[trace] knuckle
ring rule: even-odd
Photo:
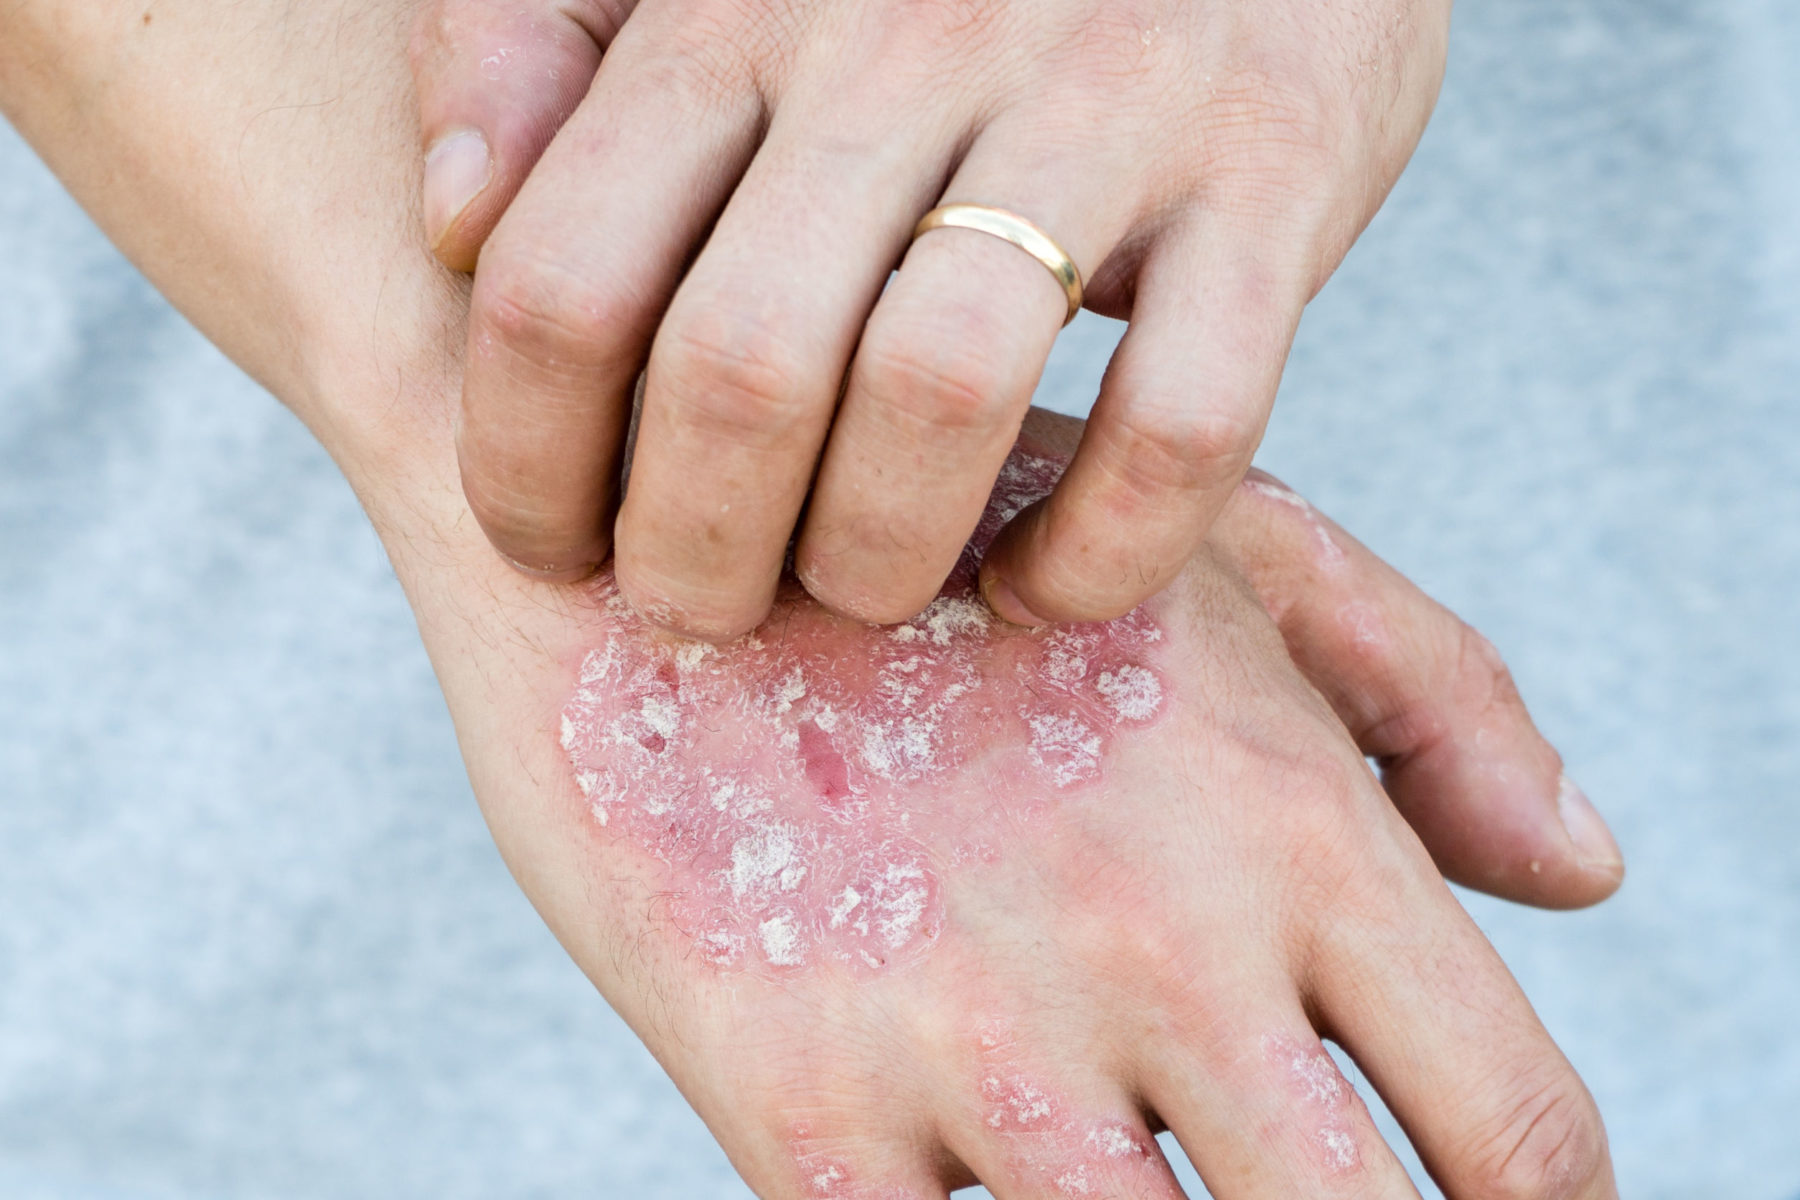
[[[1289,927],[1298,959],[1308,962],[1335,941],[1345,922],[1363,927],[1385,924],[1397,917],[1394,897],[1408,893],[1412,863],[1369,850],[1384,825],[1377,788],[1365,767],[1335,758],[1325,761],[1314,755],[1292,763],[1270,797],[1277,807],[1279,849],[1272,856],[1294,921]]]
[[[1477,712],[1486,713],[1497,709],[1511,711],[1523,708],[1523,701],[1512,674],[1495,646],[1481,633],[1465,623],[1458,622],[1456,645],[1456,675],[1471,707]]]
[[[1005,25],[1012,5],[1005,0],[890,0],[881,18],[894,30],[907,32],[914,44],[924,47],[953,47],[964,53],[974,52]]]
[[[1328,763],[1303,763],[1291,774],[1295,782],[1284,802],[1283,822],[1287,839],[1299,869],[1295,877],[1336,880],[1341,874],[1337,866],[1359,862],[1368,834],[1360,818],[1366,786],[1360,786],[1353,773],[1334,760]]]
[[[464,471],[464,492],[472,515],[496,550],[516,565],[541,576],[582,576],[604,559],[609,543],[606,527],[592,518],[570,517],[524,497],[515,490]]]
[[[1089,14],[1079,27],[1079,36],[1069,39],[1060,62],[1079,83],[1107,87],[1110,97],[1156,105],[1161,113],[1179,112],[1184,106],[1179,89],[1186,81],[1182,55],[1187,45],[1180,39],[1145,33],[1156,28],[1159,16],[1154,6],[1138,0],[1116,1]]]
[[[1527,1076],[1516,1089],[1517,1101],[1499,1112],[1486,1129],[1479,1132],[1470,1149],[1465,1182],[1469,1196],[1482,1200],[1555,1200],[1582,1195],[1606,1169],[1606,1139],[1599,1115],[1585,1089],[1564,1068],[1547,1075]]]
[[[863,349],[861,365],[867,387],[896,412],[908,416],[927,430],[957,433],[988,432],[1004,423],[1011,412],[1014,398],[997,355],[986,353],[964,338],[934,347],[930,338],[889,333],[875,335]]]
[[[1333,107],[1312,83],[1309,72],[1265,67],[1240,69],[1228,83],[1212,91],[1204,110],[1208,138],[1215,156],[1236,167],[1269,167],[1285,175],[1294,165],[1333,161],[1336,151],[1338,121],[1332,117]]]
[[[609,354],[630,341],[629,332],[642,321],[641,308],[627,292],[599,283],[541,254],[494,245],[482,260],[471,305],[478,331],[477,348],[489,337],[526,358],[550,367],[569,361],[586,366],[604,365]]]
[[[722,314],[716,306],[707,305],[708,316],[669,322],[660,336],[654,366],[679,397],[681,419],[698,430],[749,445],[764,445],[784,441],[797,434],[808,415],[803,381],[806,373],[794,349],[794,338],[782,336],[760,319]]]
[[[1261,425],[1238,413],[1210,406],[1194,411],[1163,404],[1136,404],[1119,414],[1114,437],[1140,489],[1190,491],[1209,489],[1236,479],[1249,467]]]
[[[694,116],[710,115],[728,108],[743,94],[745,83],[757,76],[757,63],[768,57],[769,25],[748,10],[757,6],[728,2],[678,6],[680,19],[670,19],[665,13],[653,19],[655,31],[635,45],[654,49],[635,50],[631,70],[639,86],[656,95],[674,110]]]

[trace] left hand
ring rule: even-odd
[[[1021,624],[1117,616],[1168,584],[1200,544],[1258,445],[1299,315],[1385,197],[1422,133],[1442,76],[1449,0],[654,0],[427,0],[413,51],[428,157],[423,207],[443,261],[476,273],[459,443],[464,489],[480,524],[503,555],[541,577],[578,579],[608,554],[632,387],[647,359],[648,383],[630,486],[616,521],[617,580],[633,606],[667,628],[718,639],[762,620],[810,487],[795,565],[807,588],[832,610],[871,622],[904,620],[932,599],[974,527],[1068,308],[1064,288],[1033,257],[991,235],[951,228],[908,242],[921,215],[943,202],[979,202],[1023,216],[1057,239],[1087,281],[1087,307],[1131,320],[1072,468],[1052,497],[1015,518],[983,565],[982,591],[999,614]]]

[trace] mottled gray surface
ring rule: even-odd
[[[470,800],[443,709],[396,584],[345,488],[294,422],[225,364],[117,258],[16,141],[0,134],[0,682],[0,1196],[22,1198],[744,1196],[704,1129],[555,946],[503,871]],[[1800,986],[1800,621],[1800,408],[1800,11],[1788,0],[1466,0],[1443,107],[1411,174],[1308,319],[1263,460],[1496,639],[1574,772],[1614,821],[1633,870],[1623,895],[1594,914],[1548,916],[1478,899],[1471,904],[1602,1102],[1629,1197],[1785,1200],[1800,1192],[1800,1042],[1791,1028]],[[1044,398],[1067,408],[1084,404],[1114,331],[1085,318],[1062,344]]]

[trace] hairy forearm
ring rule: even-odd
[[[11,8],[0,46],[0,105],[106,232],[197,326],[301,416],[336,457],[375,522],[411,600],[454,716],[474,783],[504,852],[554,925],[588,939],[599,937],[589,895],[564,902],[587,869],[574,846],[548,827],[566,775],[555,740],[556,710],[583,621],[518,585],[465,517],[448,430],[456,394],[462,284],[430,258],[414,221],[417,155],[405,57],[410,5],[396,0],[302,6],[274,0],[217,6],[170,0],[127,5],[24,0]],[[612,959],[590,943],[577,956],[590,969]]]
[[[372,472],[360,461],[405,435],[402,421],[435,420],[445,381],[416,378],[424,363],[439,363],[459,284],[428,261],[411,224],[418,161],[405,57],[411,0],[299,4],[276,0],[219,5],[187,0],[16,0],[7,6],[0,44],[0,107],[120,248],[211,340],[306,419],[361,489]],[[354,405],[336,402],[348,392],[364,393]]]

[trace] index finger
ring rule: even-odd
[[[483,249],[472,293],[457,447],[464,491],[473,514],[499,553],[525,572],[558,582],[582,578],[602,563],[611,546],[612,517],[629,415],[629,398],[659,320],[689,258],[754,150],[761,100],[728,69],[698,53],[677,52],[658,12],[639,12],[611,46],[587,98],[556,136]]]

